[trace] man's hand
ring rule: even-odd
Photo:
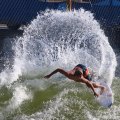
[[[47,79],[50,78],[50,75],[46,75],[46,76],[43,77]]]
[[[98,95],[95,91],[94,95],[95,97],[99,97],[99,93]]]

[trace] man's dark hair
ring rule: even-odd
[[[78,70],[76,70],[74,74],[76,76],[84,74],[81,72],[83,71]]]

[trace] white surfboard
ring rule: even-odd
[[[112,94],[112,89],[105,83],[99,83],[107,88],[106,89],[99,97],[96,98],[96,99],[99,104],[104,107],[111,107],[112,103],[113,105],[114,100],[113,93]],[[101,90],[102,89],[97,88],[95,90],[99,95]]]

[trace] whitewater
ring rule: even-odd
[[[94,16],[91,12],[81,9],[79,10],[75,10],[71,12],[64,12],[60,11],[48,10],[39,14],[24,30],[23,36],[14,38],[11,43],[9,38],[6,39],[6,44],[10,44],[10,47],[4,45],[5,57],[4,55],[5,63],[4,68],[0,74],[0,120],[97,120],[120,119],[120,108],[119,110],[120,102],[119,95],[116,94],[120,92],[119,87],[119,78],[115,79],[115,72],[117,64],[116,60],[116,56],[112,48],[109,43],[108,38],[105,34],[100,25],[98,21],[95,20]],[[62,75],[58,73],[49,79],[44,79],[44,76],[48,74],[57,68],[62,68],[66,70],[72,69],[78,64],[83,64],[90,68],[91,70],[95,72],[96,76],[94,77],[94,81],[104,82],[109,85],[112,89],[114,94],[114,103],[111,108],[105,108],[101,106],[97,103],[91,90],[84,85],[70,80],[66,78]]]

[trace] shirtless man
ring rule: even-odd
[[[94,94],[94,96],[98,97],[100,95],[95,92],[95,88],[100,88],[101,90],[101,95],[102,93],[105,89],[105,87],[99,84],[97,84],[94,82],[92,82],[92,78],[90,74],[89,69],[85,66],[81,64],[78,64],[78,65],[74,67],[75,68],[69,71],[66,71],[62,69],[59,68],[55,70],[51,73],[45,76],[44,78],[50,78],[50,77],[58,72],[62,74],[68,78],[77,82],[85,83],[87,86],[87,87],[91,88]]]

